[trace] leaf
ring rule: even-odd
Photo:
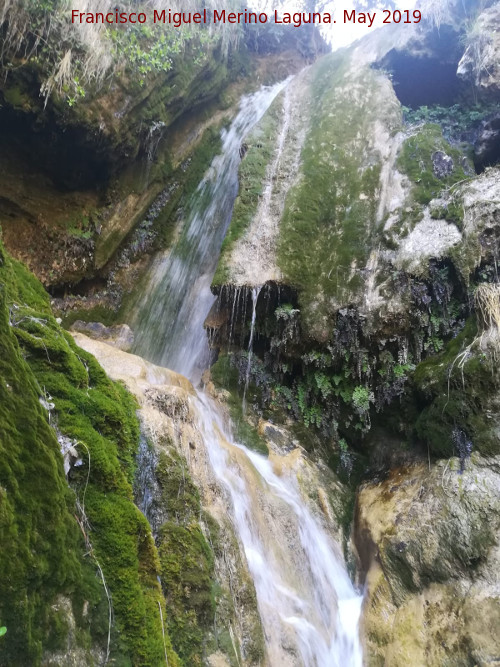
[[[6,634],[7,630],[8,629],[4,626],[3,626],[1,627],[0,628],[0,637]]]

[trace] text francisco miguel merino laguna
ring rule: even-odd
[[[154,23],[169,24],[177,28],[187,24],[207,24],[228,23],[232,24],[251,23],[261,24],[265,23],[288,24],[298,27],[305,23],[330,24],[337,22],[329,12],[301,12],[289,13],[285,12],[280,15],[276,9],[273,16],[266,13],[253,12],[247,9],[239,12],[230,12],[226,10],[210,10],[204,9],[199,12],[174,12],[170,9],[154,10],[152,16],[150,12],[122,12],[117,9],[109,13],[96,12],[81,12],[77,10],[72,10],[72,23],[135,24]],[[421,14],[419,10],[398,10],[392,11],[383,9],[384,19],[383,23],[419,23],[421,19]],[[343,10],[343,23],[354,23],[367,24],[370,28],[375,20],[376,12],[362,12],[354,10]]]

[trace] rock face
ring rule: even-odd
[[[140,485],[142,489],[136,500],[152,524],[161,560],[165,553],[164,540],[167,532],[182,523],[174,467],[168,467],[168,478],[164,477],[166,457],[178,457],[184,467],[179,481],[182,485],[182,475],[191,477],[200,493],[201,508],[196,517],[213,550],[215,560],[213,577],[222,592],[216,597],[215,626],[231,630],[241,665],[276,664],[297,667],[302,664],[297,654],[297,641],[292,625],[285,623],[272,607],[275,602],[271,593],[261,595],[259,610],[263,617],[274,620],[265,626],[266,646],[265,650],[254,588],[247,563],[253,557],[245,541],[245,556],[241,555],[240,537],[233,527],[233,521],[237,521],[242,506],[233,507],[228,491],[215,474],[203,422],[202,405],[192,386],[184,377],[78,333],[73,333],[77,343],[97,357],[111,378],[124,381],[139,401],[143,435],[149,443],[139,453]],[[298,517],[280,494],[263,489],[264,479],[239,447],[227,441],[223,433],[219,434],[221,448],[228,461],[228,469],[248,491],[248,511],[269,557],[268,568],[278,573],[284,587],[288,584],[303,595],[302,576],[308,581],[310,563],[301,560],[304,549],[300,535],[305,528],[298,523]],[[313,462],[286,429],[261,420],[258,427],[269,448],[269,462],[280,479],[297,479],[302,501],[338,543],[347,542],[343,522],[348,493],[322,461]],[[208,663],[215,665],[231,664],[233,648],[214,638],[212,626],[207,629]],[[176,497],[177,517],[172,517],[172,501],[166,502],[165,483],[171,484]],[[218,402],[223,396],[205,375],[206,391]],[[297,583],[289,573],[288,569],[301,579]],[[178,640],[176,632],[172,631],[174,646]],[[221,663],[221,651],[227,655]],[[283,563],[290,563],[290,568],[283,568]]]
[[[73,331],[85,334],[91,338],[102,340],[115,347],[126,352],[130,351],[134,341],[134,336],[133,332],[127,324],[115,325],[108,327],[99,322],[85,322],[78,320],[72,324],[71,329]]]
[[[106,53],[101,67],[110,68],[106,85],[97,86],[94,76],[90,82],[77,78],[82,92],[73,99],[67,86],[53,86],[50,97],[39,95],[54,63],[46,62],[51,53],[58,59],[65,48],[73,68],[84,62],[85,40],[80,44],[75,26],[64,26],[67,15],[57,15],[57,28],[48,32],[44,52],[33,59],[25,57],[20,33],[14,41],[23,55],[9,53],[1,67],[2,79],[0,86],[0,213],[6,245],[15,257],[26,263],[46,285],[72,284],[110,270],[107,264],[128,235],[145,219],[156,201],[162,198],[163,229],[183,194],[195,188],[219,146],[218,137],[221,125],[234,115],[242,87],[240,79],[243,70],[247,90],[285,78],[326,48],[316,30],[283,29],[278,44],[261,33],[256,43],[240,39],[229,57],[219,35],[201,48],[195,35],[174,61],[163,55],[164,65],[144,76],[132,64],[112,66],[112,40],[104,41]],[[0,22],[7,32],[9,11],[15,12],[16,1],[6,6]],[[139,38],[137,48],[151,48],[150,38]],[[19,12],[30,11],[19,3]],[[169,245],[165,238],[156,245]],[[55,43],[62,30],[61,44]]]
[[[475,163],[482,168],[498,163],[500,156],[500,114],[494,114],[492,117],[482,122],[477,138],[474,145],[474,155]]]
[[[208,663],[217,667],[231,664],[236,650],[240,651],[244,665],[259,664],[262,657],[263,639],[252,580],[239,550],[237,540],[228,517],[230,512],[226,495],[211,471],[201,434],[196,427],[196,414],[190,400],[195,394],[192,384],[181,375],[167,369],[156,366],[136,356],[121,351],[104,342],[89,338],[80,333],[74,333],[75,342],[97,358],[110,377],[123,381],[139,402],[139,411],[143,434],[152,449],[153,462],[148,472],[144,457],[140,461],[144,487],[139,493],[138,502],[148,517],[155,533],[161,559],[163,551],[162,530],[172,522],[171,509],[162,490],[162,471],[165,461],[178,456],[187,470],[180,475],[191,475],[200,492],[203,510],[210,516],[201,520],[201,529],[214,549],[215,565],[215,579],[221,591],[218,595],[215,621],[224,637],[213,636],[213,631],[209,628],[207,641],[213,652],[207,656]],[[175,468],[169,467],[168,474],[175,485]],[[193,588],[192,595],[201,594]],[[145,493],[150,499],[144,504]],[[228,632],[235,632],[232,640]]]
[[[365,601],[364,624],[368,665],[427,665],[431,667],[463,664],[492,665],[497,663],[500,643],[496,629],[500,620],[499,539],[500,535],[499,506],[500,470],[498,458],[486,459],[474,454],[462,473],[460,460],[439,461],[429,467],[423,464],[392,470],[386,481],[362,485],[357,501],[356,540],[366,579],[367,592]]]
[[[458,66],[457,73],[459,77],[474,83],[481,95],[495,99],[500,94],[500,39],[498,28],[500,21],[500,6],[498,2],[479,14],[469,32],[467,48]]]

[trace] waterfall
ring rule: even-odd
[[[245,382],[243,396],[243,412],[246,413],[246,395],[248,387],[250,375],[254,333],[256,318],[256,308],[258,299],[262,286],[258,286],[253,288],[252,289],[252,310],[251,325],[248,349],[247,368],[246,367]]]
[[[238,170],[241,144],[248,131],[259,121],[272,101],[288,82],[284,81],[273,86],[261,88],[258,92],[242,98],[239,111],[229,128],[222,131],[222,153],[214,158],[207,173],[199,185],[187,208],[184,227],[172,250],[156,257],[140,300],[134,307],[131,324],[135,333],[134,352],[160,365],[166,366],[190,378],[199,378],[208,364],[209,350],[203,323],[215,299],[210,289],[222,243],[229,224],[238,188]]]
[[[233,524],[254,582],[266,641],[267,664],[273,667],[362,667],[362,656],[358,628],[362,599],[350,582],[340,550],[302,496],[293,467],[288,474],[276,475],[270,461],[235,442],[214,401],[199,389],[191,399],[211,466],[231,502]],[[239,149],[245,135],[260,118],[286,82],[243,98],[239,112],[229,129],[223,132],[223,152],[213,160],[208,173],[201,182],[188,209],[184,229],[173,249],[157,258],[150,273],[148,285],[135,311],[133,323],[136,335],[135,351],[150,360],[184,374],[196,384],[208,362],[208,345],[203,323],[214,301],[210,286],[237,192],[237,172],[240,159]],[[252,291],[252,317],[248,353],[247,382],[249,378],[259,287]],[[150,505],[147,484],[140,498],[147,513]],[[143,442],[142,463],[149,465],[151,456]],[[232,310],[232,319],[238,307],[240,291],[236,288]]]
[[[277,476],[269,460],[234,442],[215,405],[208,396],[199,393],[195,401],[205,445],[216,476],[230,495],[234,512],[234,522],[254,582],[267,645],[269,664],[273,667],[285,665],[303,665],[307,667],[362,667],[362,653],[358,635],[358,623],[361,609],[362,597],[356,593],[348,576],[338,547],[314,516],[301,496],[294,474]]]

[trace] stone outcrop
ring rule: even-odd
[[[298,31],[283,29],[280,42],[272,45],[263,33],[255,45],[240,40],[233,58],[228,58],[218,39],[203,47],[203,58],[192,44],[176,57],[172,67],[142,77],[134,70],[125,72],[119,67],[109,73],[107,83],[98,87],[89,83],[83,95],[71,101],[55,87],[49,99],[39,95],[45,73],[43,56],[37,64],[28,59],[11,59],[15,66],[3,65],[0,87],[0,215],[5,243],[14,256],[27,264],[46,286],[77,283],[86,278],[109,273],[108,263],[129,234],[145,219],[156,200],[163,198],[164,227],[182,195],[196,187],[211,157],[219,150],[218,135],[221,125],[234,115],[244,82],[247,90],[279,80],[299,70],[326,47],[319,35],[305,27]],[[54,31],[46,48],[53,48]]]
[[[217,599],[216,625],[232,629],[234,640],[241,650],[241,665],[262,664],[264,652],[262,634],[253,584],[245,557],[240,553],[241,547],[231,519],[233,510],[227,490],[218,480],[214,473],[208,450],[210,446],[204,439],[200,401],[190,382],[180,375],[80,333],[74,333],[75,342],[95,356],[112,379],[123,381],[138,400],[143,435],[150,445],[139,452],[140,479],[148,478],[148,492],[138,496],[139,504],[150,520],[161,557],[162,526],[171,520],[162,487],[162,456],[179,456],[200,492],[202,511],[198,518],[214,552],[215,560],[215,580],[222,593]],[[345,521],[345,507],[349,494],[329,468],[321,461],[308,456],[286,427],[260,420],[258,429],[269,449],[269,461],[277,475],[297,479],[303,501],[338,543],[343,543],[349,553]],[[280,496],[260,491],[263,480],[240,449],[219,433],[221,447],[231,463],[232,474],[240,476],[248,491],[252,517],[269,552],[281,564],[289,561],[300,565],[301,545],[296,517]],[[271,664],[298,665],[294,649],[294,633],[287,623],[265,628]],[[207,372],[204,378],[205,390],[224,412],[224,392],[216,389]],[[222,656],[220,649],[207,657],[209,665],[230,665],[232,655]],[[287,572],[282,572],[283,582],[287,582]],[[209,646],[214,644],[209,632]]]
[[[203,511],[210,515],[210,520],[202,518],[202,528],[214,549],[215,561],[215,579],[222,593],[218,595],[215,622],[223,633],[234,632],[234,647],[229,643],[226,648],[230,655],[224,655],[220,648],[207,657],[208,664],[220,667],[231,664],[237,646],[241,647],[244,665],[258,664],[258,654],[263,650],[263,641],[253,585],[247,566],[240,554],[237,540],[229,518],[230,510],[225,492],[218,483],[211,469],[202,440],[202,435],[196,428],[196,411],[189,399],[195,395],[192,384],[184,377],[170,370],[156,366],[138,357],[119,350],[105,342],[89,338],[80,333],[73,333],[75,341],[97,358],[110,377],[123,382],[139,402],[139,413],[143,433],[154,453],[155,461],[147,481],[152,498],[145,510],[156,535],[170,517],[158,483],[155,479],[155,470],[162,455],[180,456],[201,494]],[[144,470],[145,465],[142,459],[140,467]],[[216,647],[222,644],[215,642]]]
[[[461,664],[492,665],[497,663],[500,647],[497,629],[500,618],[499,538],[500,534],[499,509],[500,470],[498,458],[487,459],[475,454],[463,464],[457,459],[444,460],[428,465],[424,463],[394,469],[383,482],[370,482],[361,487],[357,500],[355,537],[366,579],[364,622],[368,665],[385,665],[389,667],[404,664],[434,667]]]
[[[107,327],[99,322],[85,322],[78,320],[71,325],[70,330],[84,334],[91,338],[105,341],[106,343],[126,352],[130,351],[134,341],[134,334],[130,327],[126,324],[114,325]]]

